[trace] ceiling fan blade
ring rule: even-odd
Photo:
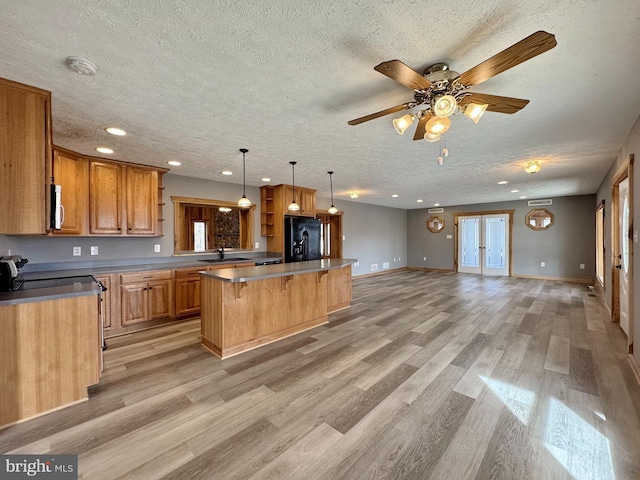
[[[526,38],[490,58],[460,75],[459,80],[463,85],[469,86],[476,85],[511,68],[553,48],[557,45],[554,35],[548,33],[543,31],[539,31]]]
[[[415,106],[409,103],[404,104],[400,105],[362,117],[346,122],[350,125],[357,125],[377,118],[403,110],[405,110]]]
[[[414,134],[413,140],[424,140],[424,136],[426,132],[425,126],[426,127],[427,122],[431,116],[431,115],[430,111],[428,114],[423,114],[418,123],[418,125]]]
[[[384,62],[373,68],[375,70],[385,75],[403,85],[414,90],[421,90],[429,88],[432,84],[423,76],[409,67],[399,60],[392,60],[390,61]]]
[[[529,103],[529,100],[509,97],[499,96],[474,92],[467,96],[461,101],[461,105],[465,105],[472,102],[478,104],[488,104],[487,110],[495,112],[510,114],[516,113],[523,108]]]

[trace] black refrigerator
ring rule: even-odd
[[[298,217],[285,217],[285,262],[296,262],[321,259],[321,224],[320,220],[310,218]]]

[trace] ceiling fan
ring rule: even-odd
[[[418,118],[419,122],[413,140],[437,141],[448,129],[450,125],[449,116],[460,111],[477,123],[485,110],[502,113],[513,114],[526,106],[530,100],[471,92],[467,91],[472,87],[555,47],[556,43],[555,36],[543,31],[538,31],[508,48],[461,74],[451,70],[447,64],[439,63],[426,67],[423,76],[398,60],[387,61],[377,65],[374,69],[414,91],[414,100],[391,108],[349,121],[348,125],[357,125],[387,115],[419,106],[426,107],[415,114],[407,114],[400,118],[394,120],[394,126],[400,135]]]

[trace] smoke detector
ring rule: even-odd
[[[70,56],[66,58],[66,63],[69,68],[75,72],[81,75],[86,76],[95,76],[97,71],[96,65],[92,62],[86,59],[79,57],[74,56]]]

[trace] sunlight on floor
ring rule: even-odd
[[[516,417],[523,425],[527,426],[535,400],[535,395],[533,392],[499,381],[481,375],[480,378],[485,382],[492,392],[498,396],[504,404]]]
[[[546,428],[544,438],[544,444],[547,449],[576,480],[614,480],[609,440],[564,404],[556,399],[550,399],[549,403]]]
[[[552,398],[548,403],[546,425],[543,440],[546,449],[575,480],[615,480],[611,457],[610,442],[606,437],[560,401]],[[527,426],[536,403],[536,397],[535,393],[504,382],[480,375],[481,379],[523,425]],[[607,420],[602,412],[594,411],[595,416],[601,420]]]

